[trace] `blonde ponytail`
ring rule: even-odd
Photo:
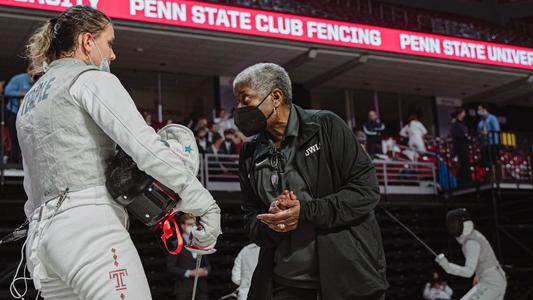
[[[79,45],[77,45],[78,36],[84,32],[88,32],[96,36],[105,29],[105,27],[112,22],[105,14],[89,6],[83,6],[79,5],[70,7],[56,17],[48,21],[36,30],[29,40],[27,46],[27,56],[34,66],[35,73],[39,73],[43,71],[43,63],[49,64],[55,60],[64,57],[71,57],[74,53]]]
[[[32,63],[34,67],[35,72],[39,73],[43,71],[43,63],[50,63],[56,59],[56,52],[53,48],[52,41],[53,30],[54,24],[53,26],[54,19],[48,21],[36,30],[31,36],[27,45],[27,55],[29,59]]]

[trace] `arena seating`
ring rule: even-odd
[[[515,188],[526,187],[530,187],[533,182],[533,174],[531,156],[531,137],[527,135],[505,132],[499,134],[501,143],[497,152],[497,163],[495,166],[495,173],[498,178],[498,183]],[[482,147],[476,135],[473,134],[469,136],[470,144],[470,158],[469,162],[472,176],[472,181],[477,185],[481,185],[489,183],[491,169],[482,164]],[[431,142],[428,146],[429,151],[436,153],[443,161],[453,176],[458,177],[458,164],[451,140],[442,140],[438,139]]]
[[[532,32],[529,24],[518,21],[514,21],[502,26],[483,21],[448,13],[431,11],[382,2],[375,0],[298,0],[294,1],[272,0],[202,0],[206,2],[211,2],[234,5],[301,15],[381,26],[424,32],[440,34],[507,44],[513,44],[533,47],[533,40],[528,32]]]

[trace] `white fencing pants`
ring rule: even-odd
[[[144,300],[151,299],[149,286],[138,254],[127,230],[128,216],[124,208],[114,202],[103,185],[76,192],[71,192],[55,213],[58,198],[51,200],[36,210],[30,223],[26,245],[26,255],[30,272],[37,288],[41,290],[41,295],[47,300],[57,299],[68,300],[73,299],[122,300],[135,299]]]
[[[505,273],[499,267],[495,268],[485,271],[483,275],[479,277],[479,281],[466,295],[461,298],[461,300],[503,300],[506,292],[507,282],[505,277]]]

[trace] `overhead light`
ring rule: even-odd
[[[145,50],[143,48],[139,47],[135,49],[137,50],[135,51],[139,52],[143,52]]]

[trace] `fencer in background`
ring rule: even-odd
[[[475,229],[472,219],[468,211],[463,208],[449,211],[446,217],[446,221],[449,233],[462,245],[462,250],[466,260],[464,266],[457,265],[448,261],[444,254],[439,254],[436,259],[437,263],[449,274],[469,278],[475,274],[478,278],[478,282],[474,286],[461,300],[503,300],[507,285],[506,276],[497,259],[491,246],[485,236]]]
[[[238,300],[246,300],[250,286],[253,273],[257,265],[258,261],[259,252],[260,248],[256,244],[252,243],[243,248],[239,253],[235,260],[234,265],[232,271],[232,281],[238,286]]]

